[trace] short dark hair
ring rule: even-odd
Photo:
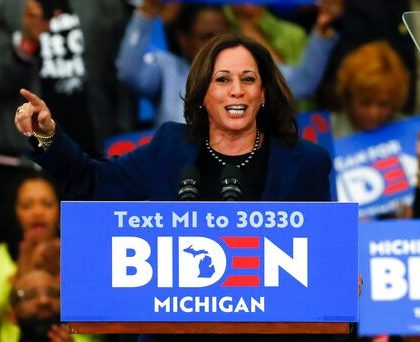
[[[186,94],[184,100],[184,114],[189,130],[189,138],[194,141],[200,141],[209,134],[209,126],[208,115],[203,105],[204,98],[210,83],[216,59],[220,52],[228,48],[243,46],[250,52],[255,59],[265,92],[265,107],[261,108],[257,116],[257,127],[263,132],[274,134],[287,146],[293,146],[297,140],[297,130],[295,102],[293,96],[277,66],[273,60],[269,51],[262,45],[242,35],[232,32],[227,32],[217,35],[202,48],[193,61],[188,77],[186,87]]]

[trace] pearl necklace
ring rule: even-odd
[[[242,163],[238,164],[236,164],[236,167],[240,168],[245,166],[246,165],[251,161],[255,154],[260,144],[260,133],[258,129],[256,132],[256,136],[254,145],[252,149],[252,150],[247,157]],[[210,139],[206,138],[205,143],[207,149],[212,156],[219,162],[224,166],[227,164],[217,153],[210,145],[209,140]]]

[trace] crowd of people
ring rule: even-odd
[[[420,6],[416,0],[398,1],[321,0],[312,5],[212,4],[206,3],[112,0],[1,0],[0,5],[0,145],[0,225],[0,341],[135,341],[137,336],[71,335],[60,324],[60,250],[59,203],[63,199],[130,200],[176,200],[179,176],[185,166],[195,163],[201,175],[201,200],[219,200],[218,177],[227,163],[241,169],[242,201],[329,201],[330,197],[331,156],[321,147],[300,138],[296,117],[301,110],[330,110],[333,136],[337,138],[359,132],[370,131],[414,115],[420,110],[416,73],[416,50],[401,20],[401,13]],[[157,129],[152,142],[128,155],[103,161],[106,139],[147,128]],[[420,176],[418,172],[413,205],[405,211],[405,218],[420,217]],[[390,340],[405,340],[398,336],[381,337]],[[348,340],[363,340],[353,333]],[[420,164],[420,146],[418,142],[417,159]]]

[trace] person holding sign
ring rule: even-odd
[[[187,124],[164,123],[158,130],[151,143],[121,157],[101,162],[91,159],[79,149],[56,124],[46,102],[27,90],[22,89],[21,94],[27,101],[16,112],[15,123],[18,130],[29,137],[37,148],[34,159],[60,182],[68,196],[75,199],[128,200],[176,200],[181,172],[189,165],[196,165],[201,175],[200,200],[220,200],[220,174],[226,163],[237,166],[240,171],[242,199],[247,200],[318,201],[326,201],[330,199],[328,175],[331,169],[331,161],[327,151],[321,147],[298,138],[292,95],[267,49],[250,39],[231,33],[226,33],[215,37],[202,49],[193,62],[187,81],[184,112]]]
[[[357,132],[374,130],[386,124],[404,117],[400,112],[406,101],[409,90],[409,74],[397,52],[386,41],[375,41],[367,43],[356,49],[343,60],[337,72],[337,92],[342,102],[343,112],[332,114],[332,125],[334,136],[341,137]]]

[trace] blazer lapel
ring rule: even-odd
[[[168,200],[176,200],[177,192],[179,188],[180,176],[182,171],[186,166],[194,164],[196,161],[199,149],[199,144],[196,144],[186,141],[184,134],[180,134],[173,137],[173,140],[169,142],[172,147],[168,150],[167,157],[167,165],[171,167],[165,174],[166,182],[164,183],[170,185],[168,189],[172,189],[170,193],[166,194],[170,197]]]
[[[264,191],[262,196],[262,200],[271,201],[283,201],[287,200],[288,195],[296,179],[299,172],[299,163],[298,161],[300,154],[298,147],[290,148],[283,147],[276,138],[271,138],[269,158],[265,186]]]

